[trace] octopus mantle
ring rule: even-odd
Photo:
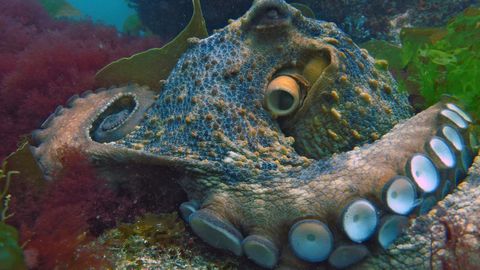
[[[32,136],[31,149],[47,179],[53,179],[61,168],[61,148],[75,148],[83,152],[114,187],[148,182],[160,185],[167,191],[182,188],[190,199],[179,206],[181,214],[198,236],[211,245],[248,258],[264,268],[306,269],[329,265],[337,268],[356,267],[364,269],[409,268],[424,269],[445,267],[446,263],[463,258],[472,265],[480,259],[477,254],[479,237],[476,227],[480,218],[479,159],[471,166],[478,150],[471,118],[459,105],[447,100],[413,116],[405,94],[399,91],[384,62],[377,62],[332,23],[305,18],[299,11],[280,0],[257,0],[245,15],[206,39],[191,39],[191,46],[181,58],[161,89],[152,90],[135,84],[86,92],[69,100],[66,107],[59,107]]]

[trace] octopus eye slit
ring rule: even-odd
[[[125,109],[121,111],[107,116],[102,122],[100,126],[103,132],[104,131],[108,131],[116,128],[120,125],[126,120],[130,113],[129,109]]]
[[[285,5],[277,4],[266,5],[260,6],[254,10],[248,19],[248,25],[252,27],[256,30],[263,31],[272,31],[286,25],[290,19],[291,15],[289,11]]]

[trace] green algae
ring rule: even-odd
[[[455,17],[443,28],[422,28],[402,29],[401,36],[401,48],[383,41],[371,41],[363,45],[375,58],[386,59],[390,63],[389,68],[399,81],[400,87],[406,89],[412,95],[416,108],[423,109],[439,101],[443,95],[454,96],[464,103],[466,110],[473,114],[478,120],[480,116],[480,108],[477,103],[480,98],[480,41],[480,8],[471,7]]]
[[[139,219],[133,224],[123,224],[118,227],[119,232],[126,238],[130,237],[132,235],[140,235],[148,242],[163,246],[171,244],[174,240],[182,235],[185,231],[185,226],[179,219],[177,213],[172,213],[170,214],[164,214],[160,215],[146,214],[143,218]]]
[[[472,8],[466,10],[463,14],[457,17],[447,25],[447,34],[442,38],[432,44],[428,44],[420,48],[416,56],[412,61],[412,65],[418,72],[410,79],[419,85],[420,92],[425,99],[426,104],[424,105],[429,106],[437,102],[442,94],[448,94],[457,97],[464,102],[467,110],[475,115],[477,119],[480,117],[480,108],[478,104],[480,96],[480,9]]]
[[[22,248],[18,245],[18,239],[19,239],[17,230],[13,227],[2,222],[0,222],[0,270],[9,270],[14,269],[19,270],[26,269]]]
[[[362,44],[361,47],[367,49],[371,54],[375,56],[376,59],[384,59],[388,60],[388,68],[396,70],[400,70],[404,67],[402,57],[402,47],[392,44],[386,41],[380,40],[372,40]]]
[[[443,28],[405,28],[401,30],[400,35],[403,50],[401,55],[402,57],[402,67],[404,68],[415,59],[420,48],[433,44],[444,37],[447,31]]]
[[[129,16],[125,21],[123,27],[123,33],[134,36],[138,36],[141,32],[145,30],[145,28],[137,14],[136,14]]]
[[[158,214],[148,214],[129,224],[121,224],[101,235],[97,240],[82,249],[103,250],[115,269],[197,269],[201,270],[226,269],[261,269],[244,258],[238,258],[232,255],[223,253],[205,244],[187,229],[183,220],[179,218],[177,212]]]
[[[16,171],[8,171],[6,168],[6,161],[4,161],[0,170],[0,184],[1,188],[0,195],[0,236],[0,270],[18,269],[19,270],[26,269],[26,266],[24,262],[23,249],[18,245],[19,238],[18,231],[12,226],[5,223],[7,219],[12,215],[7,214],[10,198],[8,192],[10,185],[12,175],[20,173]]]
[[[51,16],[55,18],[69,18],[82,16],[80,11],[76,9],[66,1],[64,0],[40,0],[40,2],[49,14]]]
[[[157,89],[162,85],[161,81],[167,78],[181,56],[188,48],[189,39],[194,37],[199,38],[204,38],[208,35],[200,4],[200,0],[193,0],[194,10],[191,20],[184,30],[175,38],[170,42],[161,48],[154,48],[134,55],[130,57],[117,60],[103,68],[97,73],[95,78],[97,83],[101,86],[108,87],[112,85],[123,85],[129,83],[137,83],[141,85],[147,85],[153,89]]]
[[[30,150],[28,139],[24,138],[19,144],[19,148],[8,156],[3,162],[0,171],[0,212],[0,270],[15,269],[21,270],[26,268],[22,249],[18,242],[19,238],[17,229],[10,225],[6,224],[6,220],[13,214],[8,214],[8,206],[10,198],[8,191],[10,186],[16,184],[12,176],[20,175],[22,182],[32,184],[40,191],[45,187],[46,183],[43,174],[38,165]]]

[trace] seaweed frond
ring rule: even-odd
[[[4,222],[14,214],[8,214],[8,209],[11,198],[11,196],[8,192],[10,186],[11,180],[11,176],[15,174],[19,174],[21,172],[15,171],[7,171],[6,167],[7,163],[6,161],[3,161],[0,171],[0,185],[1,189],[0,198],[1,205],[0,206],[0,222]]]

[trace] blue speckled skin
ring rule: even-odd
[[[266,268],[309,269],[328,267],[326,261],[312,261],[293,250],[289,239],[296,224],[320,224],[331,231],[332,250],[327,250],[329,264],[333,266],[357,264],[370,252],[380,249],[375,238],[379,237],[381,224],[376,224],[368,241],[355,241],[346,232],[343,217],[346,210],[359,199],[370,202],[378,220],[396,214],[386,202],[385,192],[398,176],[414,178],[408,163],[415,154],[425,153],[441,171],[438,190],[431,192],[415,191],[417,207],[410,212],[421,214],[418,209],[428,208],[425,202],[440,201],[450,190],[440,192],[449,180],[458,183],[464,178],[471,163],[462,159],[475,156],[478,150],[470,123],[461,124],[445,117],[442,112],[450,110],[448,101],[437,104],[413,117],[405,93],[400,92],[383,62],[377,62],[332,23],[307,19],[297,10],[280,0],[256,0],[248,13],[205,40],[190,39],[191,47],[180,59],[158,95],[145,87],[131,85],[86,94],[69,102],[68,107],[61,109],[33,134],[32,152],[47,175],[61,168],[59,150],[68,147],[78,149],[90,159],[102,176],[116,183],[149,181],[161,187],[166,195],[179,184],[190,200],[180,206],[181,213],[197,235],[211,245],[240,255],[244,254],[256,263]],[[297,83],[300,102],[292,113],[280,117],[265,101],[271,82],[284,77]],[[462,153],[455,152],[456,166],[448,169],[427,144],[435,136],[443,136],[438,132],[444,125],[452,125],[466,144]],[[115,135],[126,133],[123,138],[98,142],[91,137],[93,131],[113,126]],[[385,265],[391,265],[391,255],[381,255],[369,261],[369,267],[381,269]],[[422,250],[421,262],[430,262],[434,255]],[[343,249],[358,253],[346,259],[340,254]],[[164,179],[172,172],[178,173],[170,182]],[[463,207],[469,213],[477,208]],[[470,216],[477,220],[478,211]],[[431,217],[435,221],[442,217]]]
[[[179,61],[154,104],[137,130],[118,143],[130,148],[137,146],[150,153],[212,162],[230,177],[229,181],[244,181],[252,176],[253,171],[268,177],[279,173],[279,167],[291,166],[299,168],[308,164],[304,156],[316,158],[327,157],[334,153],[349,150],[354,146],[373,141],[388,131],[400,120],[411,116],[406,95],[397,91],[395,83],[388,73],[375,68],[373,59],[352,42],[341,30],[331,23],[306,18],[284,3],[263,1],[256,4],[249,13],[206,39],[195,42]],[[323,53],[329,54],[331,64],[316,81],[309,82],[308,91],[302,105],[294,114],[283,119],[274,119],[263,107],[264,92],[267,85],[277,71],[286,67],[301,67],[310,59]],[[280,6],[284,25],[263,29],[257,29],[262,23],[266,6],[275,4]],[[249,162],[243,162],[240,167],[224,161],[230,151],[244,155]],[[330,112],[333,108],[342,116],[337,120]],[[331,96],[333,91],[337,93],[336,101]],[[286,134],[280,128],[280,121]],[[357,138],[351,133],[356,132]]]

